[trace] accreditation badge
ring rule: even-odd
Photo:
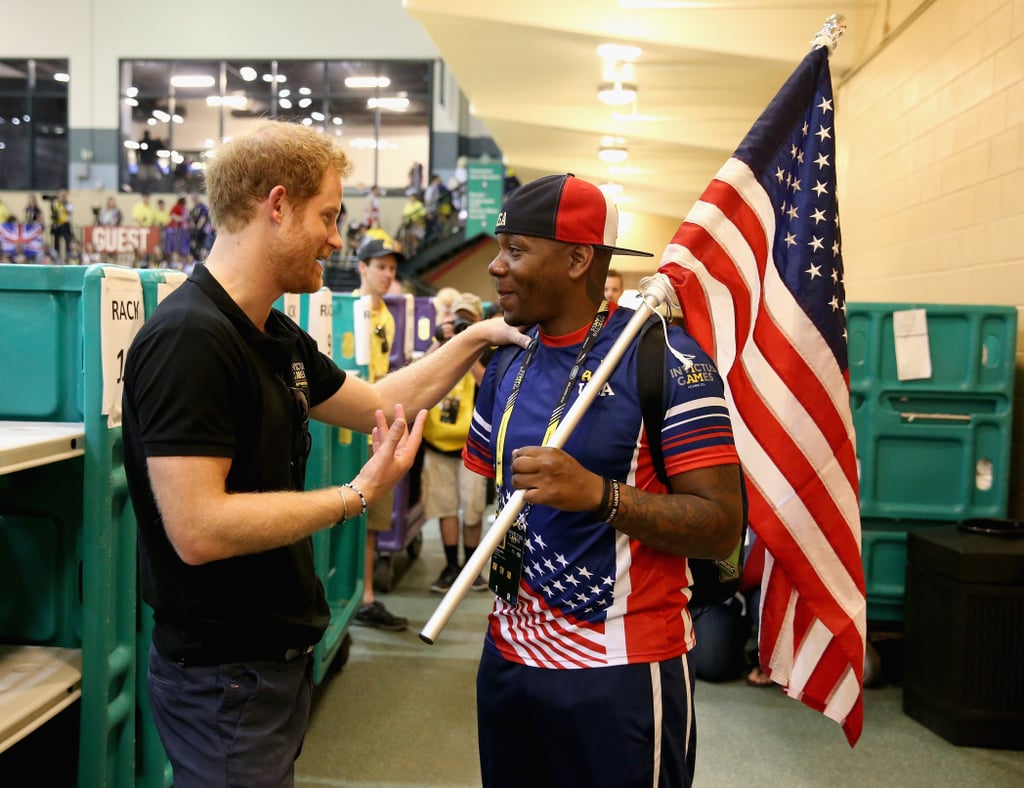
[[[488,582],[489,589],[497,596],[508,604],[516,605],[518,598],[520,580],[523,568],[526,536],[527,532],[525,506],[524,511],[519,514],[503,539],[495,549],[491,557]]]

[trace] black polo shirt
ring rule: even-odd
[[[264,332],[255,327],[204,266],[197,266],[192,276],[164,300],[145,323],[130,348],[125,366],[123,430],[126,475],[138,525],[142,597],[154,610],[154,644],[165,657],[203,664],[274,657],[288,649],[317,643],[328,624],[329,610],[314,564],[311,537],[271,551],[189,566],[180,559],[167,538],[149,482],[145,458],[155,456],[214,456],[232,459],[226,486],[231,493],[303,489],[307,432],[297,398],[306,395],[311,406],[321,403],[340,389],[346,374],[318,350],[315,341],[282,313],[272,310]]]

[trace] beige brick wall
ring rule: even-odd
[[[1016,306],[1019,311],[1011,505],[1014,517],[1024,517],[1024,286],[1024,0],[937,0],[892,33],[889,40],[846,78],[836,76],[838,171],[847,300]]]

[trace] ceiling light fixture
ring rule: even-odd
[[[410,103],[408,98],[400,97],[384,97],[380,98],[371,98],[367,100],[367,109],[380,109],[398,112],[405,112],[408,108]]]
[[[600,101],[608,105],[617,106],[625,105],[634,102],[637,96],[637,86],[632,83],[616,82],[603,82],[598,85],[598,96]]]
[[[599,185],[600,191],[609,197],[614,198],[622,194],[624,188],[622,184],[611,182],[606,182]]]
[[[632,45],[625,45],[606,43],[598,46],[597,49],[598,54],[603,60],[610,61],[635,61],[643,51],[640,47]]]
[[[603,161],[610,164],[620,163],[628,158],[628,149],[622,146],[606,146],[599,148],[598,157]]]
[[[390,79],[385,76],[381,77],[347,77],[344,81],[345,86],[349,88],[385,88],[390,86]]]
[[[205,75],[177,75],[171,77],[170,84],[177,88],[210,88],[215,84],[215,80],[213,76]]]

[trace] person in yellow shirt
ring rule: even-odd
[[[139,226],[147,227],[156,226],[157,217],[155,207],[151,204],[149,194],[142,194],[139,202],[133,207],[132,214],[132,219],[133,223]]]
[[[169,226],[171,220],[170,211],[166,206],[164,199],[157,199],[155,210],[155,226],[162,228]]]
[[[414,256],[418,251],[425,236],[427,215],[425,207],[417,192],[409,191],[407,195],[407,201],[403,209],[402,216],[401,235],[404,253],[408,256]]]
[[[462,451],[467,441],[474,407],[476,388],[483,376],[485,367],[478,360],[441,402],[429,410],[423,433],[424,454],[422,476],[424,511],[427,519],[438,518],[446,562],[444,569],[430,587],[431,592],[443,593],[449,590],[460,572],[458,553],[461,533],[464,557],[467,562],[481,541],[483,513],[486,507],[487,479],[469,470],[462,461]],[[483,307],[479,297],[471,293],[461,293],[451,305],[451,332],[449,338],[483,318]],[[487,581],[479,574],[470,585],[473,591],[484,591],[487,587]],[[449,340],[442,334],[427,353]]]
[[[383,300],[396,276],[398,263],[405,258],[392,243],[377,238],[365,242],[359,250],[360,287],[357,293],[371,298],[371,322],[372,328],[369,379],[372,383],[387,375],[390,369],[390,351],[394,342],[396,329],[394,318]],[[406,630],[408,623],[405,617],[395,616],[376,598],[372,580],[376,561],[376,533],[390,530],[394,505],[394,488],[387,493],[383,494],[367,507],[367,535],[365,551],[364,589],[362,603],[354,618],[357,625],[393,631]]]

